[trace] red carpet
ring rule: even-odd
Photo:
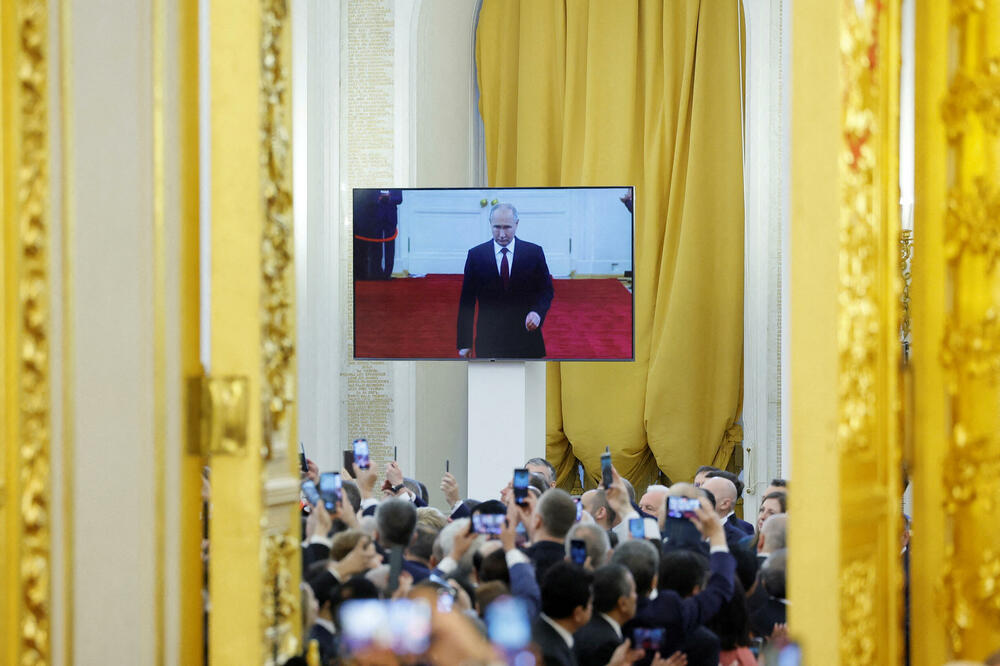
[[[457,359],[456,340],[456,324],[462,275],[430,275],[423,278],[402,278],[385,281],[359,281],[355,283],[355,353],[358,358],[404,359],[427,358]],[[556,279],[554,283],[554,299],[543,328],[548,359],[632,359],[632,295],[615,279]]]

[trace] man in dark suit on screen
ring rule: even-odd
[[[517,209],[510,203],[498,203],[491,209],[489,218],[493,239],[469,250],[465,267],[458,316],[457,345],[459,356],[469,358],[475,339],[475,355],[480,358],[543,358],[545,354],[542,326],[553,297],[553,286],[542,247],[515,237],[518,221]],[[475,310],[478,302],[478,318]]]

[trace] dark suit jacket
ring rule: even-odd
[[[727,518],[725,525],[730,526],[739,530],[745,535],[753,535],[755,530],[754,526],[748,522],[738,518],[734,513]]]
[[[769,597],[763,605],[756,610],[751,612],[749,622],[751,631],[755,636],[762,637],[770,637],[775,623],[786,623],[786,608],[782,601],[773,597]]]
[[[473,325],[475,320],[475,353],[478,358],[541,358],[545,356],[542,327],[553,297],[553,286],[542,247],[516,237],[514,244],[514,256],[510,268],[509,289],[504,290],[497,266],[492,239],[469,250],[465,267],[459,306],[457,333],[457,349],[473,348]],[[537,312],[541,320],[538,328],[533,331],[525,330],[525,319],[531,311]]]
[[[618,648],[622,641],[612,627],[600,614],[595,611],[590,622],[575,633],[573,650],[576,656],[579,666],[604,666],[609,662],[614,650]]]
[[[561,544],[549,541],[541,541],[531,545],[525,550],[525,554],[529,557],[534,567],[537,581],[540,586],[548,569],[554,564],[565,559],[565,547]]]
[[[547,666],[577,666],[577,661],[573,650],[569,648],[561,636],[544,620],[540,616],[535,622],[532,628],[532,640],[539,648],[543,656],[543,663]]]
[[[682,598],[672,590],[660,590],[657,597],[640,607],[636,616],[624,629],[629,636],[633,627],[663,627],[665,631],[660,653],[667,658],[677,650],[682,650],[685,644],[694,634],[698,628],[716,614],[732,593],[735,560],[731,554],[724,552],[717,552],[710,555],[710,577],[704,589],[692,597]]]

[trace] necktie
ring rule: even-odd
[[[500,274],[504,290],[509,289],[509,282],[510,276],[508,258],[507,259],[508,249],[505,247],[501,249],[502,259],[500,269]]]

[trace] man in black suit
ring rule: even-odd
[[[530,517],[526,517],[525,523],[531,538],[531,544],[525,551],[535,568],[537,580],[541,585],[548,568],[566,558],[565,545],[566,535],[576,522],[576,505],[571,496],[561,489],[552,489],[543,494],[537,501],[532,510]],[[527,510],[520,508],[522,515]]]
[[[726,508],[727,513],[720,512],[724,522],[731,529],[735,528],[745,535],[754,535],[754,526],[750,523],[739,518],[735,514],[736,503],[738,502],[744,489],[744,484],[736,475],[730,472],[722,470],[717,470],[709,472],[705,481],[707,485],[708,479],[719,478],[727,480],[733,484],[734,492],[732,499],[732,503]],[[703,488],[708,486],[703,484]],[[719,501],[718,494],[717,501]]]
[[[712,493],[715,499],[715,511],[722,521],[728,545],[731,549],[748,535],[744,528],[749,528],[751,535],[753,531],[753,526],[741,520],[735,515],[734,510],[737,497],[737,490],[735,485],[729,480],[723,477],[711,476],[705,480],[702,489]]]
[[[636,586],[631,574],[625,566],[611,564],[594,570],[593,597],[593,613],[590,622],[574,634],[574,650],[579,666],[604,666],[608,664],[614,651],[624,641],[622,626],[636,614],[637,599]]]
[[[355,278],[365,280],[390,279],[393,271],[395,242],[397,235],[397,206],[402,203],[402,192],[398,189],[354,189],[354,256]]]
[[[459,356],[468,359],[474,343],[476,357],[481,358],[543,358],[546,352],[541,329],[553,297],[552,281],[542,248],[535,244],[516,238],[518,220],[517,209],[510,203],[498,203],[489,211],[492,239],[469,250],[464,270],[464,276],[460,299],[457,330],[457,345]]]
[[[760,584],[767,596],[766,601],[755,609],[751,609],[749,622],[752,633],[756,636],[766,638],[770,637],[776,624],[784,624],[786,620],[786,572],[787,552],[784,548],[772,553],[763,564],[760,571]]]
[[[542,611],[532,628],[532,639],[542,653],[544,666],[577,666],[578,662],[574,653],[574,633],[590,621],[592,612],[592,594],[591,589],[592,575],[581,567],[570,562],[563,561],[551,566],[541,584]]]

